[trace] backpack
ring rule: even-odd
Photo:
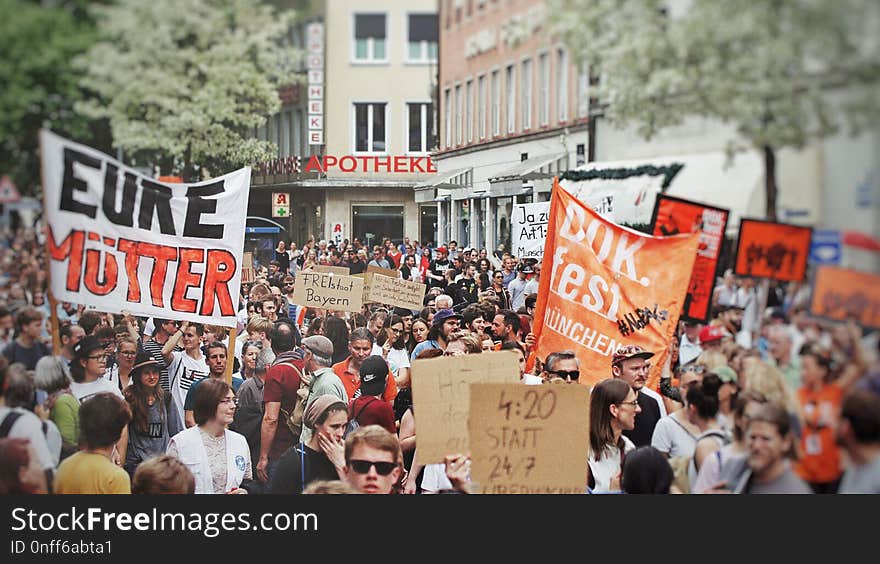
[[[298,442],[301,434],[302,428],[305,405],[309,392],[309,382],[297,366],[289,362],[282,362],[271,365],[274,366],[287,366],[293,368],[300,377],[300,385],[297,391],[295,401],[290,411],[280,408],[281,418],[293,436],[294,442]]]
[[[357,430],[360,426],[358,418],[361,415],[365,408],[378,399],[374,397],[363,405],[356,415],[355,415],[349,420],[344,433],[344,438],[350,436],[348,435],[352,433]]]

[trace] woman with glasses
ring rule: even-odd
[[[394,314],[386,318],[384,329],[386,333],[385,339],[382,349],[382,356],[388,363],[398,388],[408,388],[410,384],[409,370],[411,365],[408,351],[406,347],[405,326],[401,316]]]
[[[123,396],[119,386],[104,377],[106,370],[106,355],[103,344],[96,337],[89,335],[81,339],[74,347],[74,357],[69,366],[72,379],[71,391],[76,399],[81,403],[93,395],[103,392],[111,392],[122,400]]]
[[[635,445],[621,433],[625,430],[634,430],[636,415],[641,412],[635,392],[630,385],[621,379],[613,378],[601,381],[592,389],[590,397],[590,452],[588,462],[588,490],[593,493],[606,493],[620,490],[621,471],[626,453],[635,449]]]
[[[498,270],[492,274],[491,285],[487,292],[488,294],[496,296],[500,303],[498,304],[500,309],[504,310],[511,309],[511,298],[509,293],[503,284],[504,278],[504,271]]]
[[[117,342],[116,353],[116,357],[117,363],[107,371],[105,377],[111,382],[117,385],[122,393],[131,383],[130,375],[137,353],[137,341],[129,336],[119,337]]]
[[[250,450],[245,437],[226,428],[233,421],[235,410],[235,395],[225,381],[218,379],[208,379],[200,384],[195,392],[194,417],[196,425],[173,436],[168,446],[167,453],[180,459],[194,475],[196,483],[195,494],[245,494],[249,492],[240,486],[253,487]]]

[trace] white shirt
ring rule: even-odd
[[[682,456],[689,457],[693,456],[696,444],[696,437],[687,430],[671,415],[660,419],[655,427],[651,442],[651,446],[670,457],[675,457]]]
[[[92,382],[85,383],[71,382],[70,388],[72,393],[80,403],[82,403],[97,393],[110,392],[120,398],[123,398],[122,392],[120,391],[117,383],[113,382],[102,376]]]
[[[611,491],[611,480],[621,473],[621,453],[617,446],[608,446],[603,451],[598,462],[591,452],[589,456],[589,467],[596,487],[591,490],[595,493],[607,493]],[[624,453],[627,453],[635,449],[635,446],[628,437],[622,436],[624,443]]]
[[[0,406],[0,424],[11,411],[15,411],[21,414],[12,426],[8,435],[9,438],[16,438],[27,439],[34,449],[43,469],[52,469],[56,466],[49,448],[46,437],[43,433],[41,420],[33,413],[23,408],[9,408],[5,406]]]
[[[698,340],[695,342],[690,341],[686,334],[683,333],[681,337],[679,352],[679,361],[680,365],[684,365],[695,359],[701,354],[702,350]]]
[[[172,359],[168,369],[169,384],[171,388],[172,397],[175,403],[180,420],[181,428],[186,428],[184,406],[187,393],[194,382],[209,375],[209,370],[204,357],[193,359],[184,351],[173,351]]]

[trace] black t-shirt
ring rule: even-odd
[[[431,274],[443,277],[448,269],[452,268],[451,264],[447,258],[443,260],[434,260],[430,262],[429,267]],[[447,284],[445,278],[442,280],[428,279],[429,287],[440,287],[445,288]]]
[[[363,273],[366,269],[366,263],[361,260],[356,261],[343,261],[342,266],[347,266],[351,275],[355,274],[359,274]]]
[[[459,294],[462,300],[472,304],[478,302],[478,289],[474,279],[461,278],[456,284],[458,286]]]
[[[273,494],[300,494],[305,487],[314,480],[340,480],[336,468],[323,452],[314,451],[307,446],[300,444],[295,444],[288,449],[279,459],[267,492]],[[304,462],[305,471],[302,473],[302,462]],[[305,486],[302,483],[303,473],[305,478]]]
[[[633,430],[629,431],[623,431],[623,435],[630,439],[636,447],[646,446],[650,446],[654,430],[657,423],[661,417],[660,407],[657,400],[640,392],[636,395],[638,403],[641,408],[641,412],[635,415],[635,425]]]
[[[279,264],[279,269],[282,274],[288,273],[290,264],[290,258],[286,250],[280,252],[276,250],[275,253],[275,259]]]

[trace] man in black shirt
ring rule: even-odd
[[[343,435],[348,422],[347,404],[334,395],[323,395],[314,400],[304,414],[303,423],[314,431],[307,444],[298,443],[291,446],[280,458],[270,480],[268,491],[272,494],[300,494],[309,483],[316,480],[337,480],[344,479],[345,460]]]
[[[655,426],[661,417],[666,415],[664,403],[658,393],[651,390],[645,386],[650,370],[650,364],[647,360],[655,355],[637,345],[623,345],[612,357],[612,375],[629,383],[637,395],[637,400],[642,412],[635,415],[635,426],[633,430],[622,432],[638,447],[650,445]]]
[[[448,259],[448,252],[446,248],[441,246],[437,249],[438,257],[430,262],[426,281],[429,288],[434,287],[438,287],[442,289],[446,288],[447,282],[445,276],[446,271],[453,266]]]
[[[478,299],[478,289],[474,278],[476,267],[473,263],[466,263],[462,272],[462,277],[455,283],[458,287],[459,295],[463,301],[469,304],[477,303]]]

